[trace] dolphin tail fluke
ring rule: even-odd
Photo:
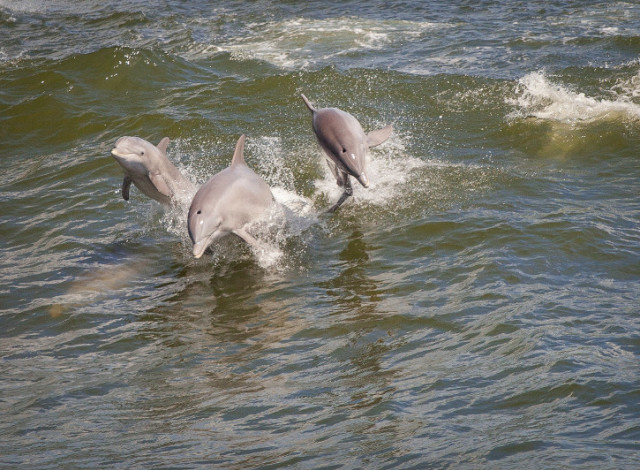
[[[367,136],[367,143],[369,147],[374,147],[381,144],[387,140],[391,134],[393,129],[392,124],[385,127],[371,132]]]
[[[168,137],[164,137],[158,144],[157,147],[161,152],[162,153],[166,155],[167,148],[170,142],[170,140]]]
[[[130,196],[130,186],[132,182],[132,179],[128,176],[125,175],[122,185],[122,196],[125,201],[128,201]]]
[[[301,96],[304,102],[307,107],[312,113],[316,112],[316,110],[311,104],[305,95],[301,93]]]
[[[246,165],[243,154],[244,150],[246,136],[243,133],[237,142],[231,164],[231,167],[234,167],[238,165]]]

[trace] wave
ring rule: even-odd
[[[640,74],[628,80],[621,82],[615,87],[618,91],[616,99],[600,99],[588,96],[581,92],[574,91],[566,86],[554,83],[542,72],[534,72],[528,74],[519,80],[515,98],[508,98],[506,103],[517,107],[507,118],[516,119],[530,117],[570,124],[587,123],[604,120],[614,120],[621,119],[640,120],[640,105],[632,100],[640,95]]]
[[[321,64],[336,58],[374,50],[381,50],[390,46],[402,44],[420,39],[426,32],[446,26],[438,23],[398,20],[375,20],[353,17],[339,17],[323,19],[295,18],[277,22],[261,22],[247,25],[248,34],[231,38],[219,44],[201,44],[193,46],[192,53],[199,55],[207,55],[228,52],[233,60],[261,60],[283,69],[306,69],[314,65]]]

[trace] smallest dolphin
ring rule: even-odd
[[[274,199],[270,189],[265,181],[246,165],[243,155],[246,135],[242,135],[237,142],[231,165],[213,176],[198,190],[193,199],[189,210],[187,222],[189,235],[193,243],[193,254],[195,258],[200,258],[208,247],[217,240],[231,233],[236,235],[251,245],[258,246],[257,240],[246,231],[246,227],[253,221],[266,213],[273,203]]]
[[[365,134],[359,122],[353,115],[336,108],[327,108],[317,109],[313,107],[305,95],[300,95],[312,115],[312,126],[318,142],[327,156],[327,162],[337,181],[338,186],[346,188],[343,195],[327,212],[334,212],[353,192],[349,178],[351,176],[357,179],[363,187],[367,188],[369,184],[366,168],[368,149],[386,141],[392,133],[392,125]]]
[[[124,136],[118,139],[111,153],[124,171],[124,178],[122,186],[122,198],[128,201],[131,182],[142,192],[149,197],[164,204],[170,204],[172,200],[182,193],[192,194],[195,190],[194,185],[186,179],[167,157],[166,150],[170,141],[168,137],[164,137],[157,146],[139,137]]]

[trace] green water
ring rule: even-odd
[[[15,468],[637,468],[639,442],[640,158],[640,10],[636,2],[280,2],[185,3],[176,1],[0,2],[0,256],[0,467]],[[183,207],[165,208],[133,188],[129,202],[121,199],[122,171],[109,153],[120,136],[134,134],[155,143],[169,136],[168,157],[198,185],[229,164],[238,136],[247,134],[246,162],[268,182],[284,216],[258,231],[267,248],[252,249],[235,236],[224,239],[200,260],[193,259]],[[354,197],[332,216],[322,213],[341,195],[315,140],[301,91],[318,107],[336,106],[357,116],[366,131],[394,123],[391,140],[370,151],[369,188],[355,187]]]

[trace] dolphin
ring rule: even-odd
[[[199,189],[193,198],[189,209],[187,221],[189,235],[193,243],[193,254],[195,258],[200,258],[208,247],[215,241],[231,233],[236,235],[251,245],[258,246],[258,241],[245,230],[248,224],[267,212],[273,203],[274,199],[270,189],[264,180],[246,165],[243,155],[246,135],[242,135],[237,142],[231,165],[213,176]]]
[[[303,93],[301,95],[303,101],[312,114],[312,126],[318,142],[328,157],[327,163],[336,179],[339,187],[344,187],[345,191],[338,201],[326,212],[334,212],[353,192],[349,177],[352,176],[358,180],[363,187],[369,187],[369,181],[366,171],[366,160],[369,147],[373,147],[379,145],[388,139],[392,131],[392,125],[365,134],[359,122],[353,115],[336,108],[329,108],[315,109]]]
[[[168,204],[180,194],[192,194],[195,190],[195,186],[185,178],[167,157],[166,150],[170,141],[168,137],[164,137],[157,146],[139,137],[124,136],[117,140],[114,149],[110,152],[123,169],[125,174],[122,186],[122,196],[124,200],[129,200],[129,190],[132,182],[138,189],[151,198],[164,204]]]

